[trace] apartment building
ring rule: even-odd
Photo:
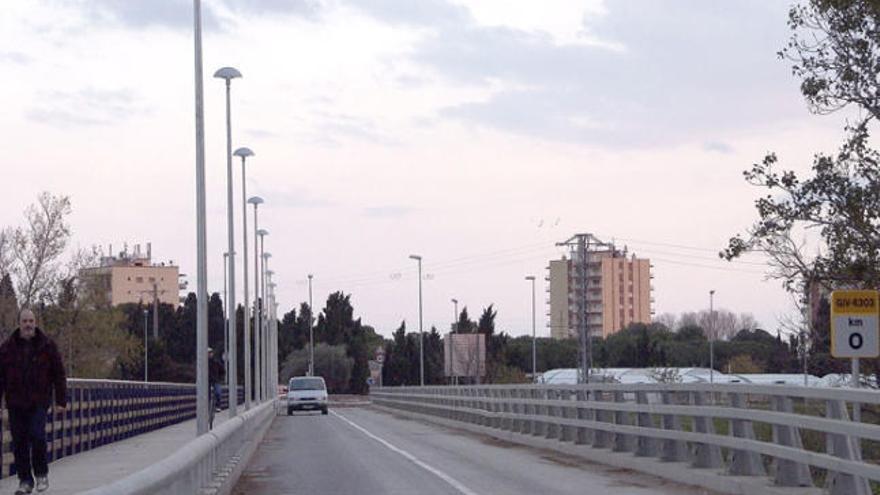
[[[613,244],[602,241],[591,234],[579,234],[560,244],[570,248],[570,254],[558,260],[551,260],[548,267],[549,319],[551,337],[559,339],[578,337],[581,320],[586,314],[586,328],[590,335],[606,337],[633,323],[651,323],[652,309],[650,261],[628,253],[626,248],[619,250]]]
[[[170,262],[154,264],[151,259],[151,245],[147,242],[146,251],[142,251],[140,245],[135,245],[133,252],[129,253],[127,248],[115,256],[107,256],[100,258],[100,266],[87,268],[81,271],[81,277],[90,279],[96,289],[104,293],[113,306],[128,303],[140,303],[151,304],[156,297],[160,303],[176,305],[180,303],[179,294],[183,287],[179,279],[179,267]]]

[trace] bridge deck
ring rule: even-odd
[[[704,495],[705,491],[676,485],[660,479],[583,462],[557,453],[522,447],[456,430],[406,419],[363,407],[331,409],[331,415],[309,414],[277,417],[234,491],[236,495],[280,494],[290,493],[380,494],[466,495],[503,493],[508,494],[585,495]]]
[[[145,468],[166,457],[183,445],[195,438],[195,420],[191,420],[104,446],[72,456],[65,457],[49,465],[50,495],[63,495],[74,494],[104,485]],[[0,493],[12,493],[18,485],[18,478],[13,476],[0,481]],[[217,414],[214,424],[219,424],[226,420],[226,411]]]

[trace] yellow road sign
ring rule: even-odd
[[[880,356],[880,335],[878,335],[878,320],[880,320],[880,292],[871,290],[841,290],[832,292],[831,301],[831,331],[832,356],[840,358],[873,358]]]

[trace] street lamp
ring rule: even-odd
[[[423,346],[424,334],[423,330],[422,297],[422,257],[419,255],[410,255],[409,258],[417,261],[418,265],[419,291],[419,328],[420,336],[419,340],[420,346],[419,345],[420,368],[420,382],[421,386],[424,386],[424,351]]]
[[[267,311],[267,317],[264,321],[264,325],[260,330],[260,337],[261,341],[258,355],[260,360],[256,369],[260,370],[260,377],[264,398],[266,394],[268,382],[268,359],[269,355],[267,346],[269,342],[268,332],[269,328],[268,315],[268,308]],[[268,251],[261,254],[262,259],[263,287],[263,293],[268,294],[268,274],[272,271],[268,269],[269,259],[273,256]]]
[[[207,432],[209,428],[208,413],[209,400],[208,393],[208,368],[207,353],[202,351],[208,346],[208,329],[207,292],[207,246],[205,168],[204,111],[202,43],[201,28],[201,0],[193,0],[194,50],[194,69],[195,145],[196,191],[197,288],[199,296],[197,300],[196,325],[196,434],[201,435]]]
[[[243,323],[244,327],[243,331],[245,344],[245,380],[246,410],[250,407],[251,396],[248,392],[251,385],[249,364],[250,356],[249,350],[251,332],[250,323],[250,310],[248,278],[248,239],[246,193],[246,158],[254,156],[253,151],[246,147],[242,147],[235,150],[234,155],[241,158],[242,168],[242,216],[243,274]]]
[[[144,320],[144,376],[144,382],[148,382],[148,339],[147,320],[149,311],[146,309],[143,310]]]
[[[270,356],[269,363],[271,364],[269,375],[270,377],[268,390],[273,398],[277,396],[278,372],[278,368],[277,357],[278,353],[277,348],[277,317],[276,313],[277,305],[275,301],[275,283],[267,283],[267,292],[269,295],[268,301],[270,302],[267,313],[268,317],[267,322],[270,345]]]
[[[265,285],[265,268],[266,264],[265,259],[265,236],[269,234],[268,230],[264,229],[260,229],[255,232],[255,236],[259,236],[260,246],[260,252],[259,257],[262,263],[261,268],[257,269],[255,260],[255,287],[258,287],[260,295],[258,299],[260,305],[256,308],[258,321],[255,319],[255,329],[260,332],[261,346],[261,351],[265,356],[265,347],[267,343],[266,335],[267,317],[266,303],[267,293]],[[259,197],[250,199],[254,201],[255,223],[255,228],[257,225],[257,205],[262,201]],[[259,280],[256,279],[259,273]]]
[[[309,368],[309,376],[314,376],[314,347],[313,328],[312,324],[313,320],[312,291],[313,274],[308,274],[308,285],[309,307],[309,345],[310,349]]]
[[[227,382],[229,382],[230,378],[229,367],[230,363],[229,359],[229,320],[224,315],[224,360]],[[228,270],[227,272],[229,253],[223,253],[224,292],[223,293],[223,314],[226,315],[227,301],[227,284]],[[234,389],[230,387],[229,390],[231,395]]]
[[[710,359],[710,384],[714,383],[714,351],[715,329],[714,297],[715,291],[714,289],[709,291],[710,299],[710,337],[709,341]]]
[[[450,372],[452,383],[453,385],[457,384],[457,376],[455,373],[455,364],[454,355],[455,339],[454,335],[457,334],[458,321],[459,317],[458,309],[458,300],[452,297],[451,301],[454,307],[454,316],[451,335],[450,336]]]
[[[227,309],[227,316],[229,320],[230,335],[236,335],[235,300],[235,266],[233,206],[233,182],[231,136],[231,105],[230,101],[231,85],[231,79],[241,78],[241,72],[228,66],[215,71],[214,78],[225,79],[226,95],[227,169],[227,220],[229,265],[229,301]],[[232,393],[237,389],[236,364],[235,352],[232,352],[231,357],[230,390],[229,416],[233,418],[237,413],[237,393]],[[197,348],[199,357],[204,353],[207,346],[207,335],[203,346],[200,342]],[[199,287],[199,300],[204,299],[204,295],[208,291]],[[230,342],[234,351],[236,338],[232,338]],[[249,408],[249,400],[246,393],[245,408]]]
[[[532,290],[532,338],[532,371],[533,381],[537,381],[536,364],[536,321],[535,288],[536,276],[526,276],[524,280],[530,281]]]
[[[259,400],[259,381],[258,377],[253,377],[251,373],[251,346],[253,345],[255,350],[254,355],[257,356],[259,351],[259,340],[256,328],[252,330],[250,324],[249,306],[246,294],[246,299],[244,304],[245,346],[246,385],[251,386],[249,393],[246,389],[246,396],[250,399],[253,394],[255,400]],[[247,295],[248,280],[247,255],[246,204],[252,204],[254,208],[255,230],[254,262],[255,278],[257,277],[259,257],[257,253],[256,237],[257,223],[257,207],[264,201],[258,197],[253,197],[245,201],[245,186],[243,183],[242,187],[244,208],[243,223],[245,230],[243,236],[245,239],[244,244],[245,248],[244,259],[244,280],[245,292]],[[246,148],[241,148],[235,152],[241,151],[243,155],[253,155],[252,151]],[[256,365],[253,370],[259,370],[259,361],[257,357]],[[255,284],[255,290],[258,294],[258,280]],[[241,157],[244,165],[244,156]]]
[[[267,317],[265,321],[263,350],[265,354],[263,360],[265,372],[264,384],[267,396],[269,392],[270,360],[271,355],[270,350],[271,343],[270,332],[274,317],[272,311],[274,307],[274,290],[275,284],[271,282],[271,277],[275,273],[268,269],[268,260],[272,257],[271,253],[264,253],[263,266],[263,286],[264,294],[267,294]]]

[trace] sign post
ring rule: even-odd
[[[852,386],[858,389],[860,380],[859,358],[876,358],[880,353],[880,336],[878,330],[878,318],[880,318],[880,296],[876,290],[841,290],[832,292],[831,317],[831,354],[837,358],[852,358]],[[856,402],[853,406],[853,421],[860,422],[860,405]]]

